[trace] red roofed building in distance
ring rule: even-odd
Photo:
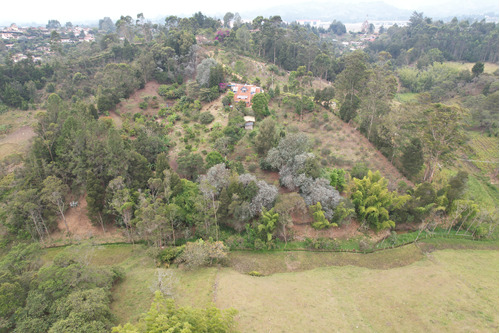
[[[258,87],[253,85],[241,84],[231,83],[229,86],[232,91],[234,94],[234,103],[238,103],[239,101],[243,101],[246,103],[246,107],[250,107],[252,105],[251,101],[254,95],[258,93],[262,93],[265,91],[260,87]]]

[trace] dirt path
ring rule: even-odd
[[[118,242],[126,240],[121,231],[121,230],[113,226],[105,226],[105,233],[100,226],[94,226],[89,219],[87,215],[87,203],[84,197],[78,198],[78,206],[73,208],[67,208],[65,215],[70,232],[70,236],[66,234],[66,228],[63,219],[58,219],[58,230],[52,234],[53,243],[57,244],[62,242],[65,243],[77,241],[85,239],[98,238],[100,243],[107,242]]]

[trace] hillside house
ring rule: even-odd
[[[252,105],[251,101],[254,95],[258,93],[262,93],[265,91],[260,87],[258,87],[253,85],[239,84],[235,84],[233,83],[228,86],[230,87],[234,94],[234,103],[238,103],[239,101],[243,101],[246,103],[246,107],[250,107]]]

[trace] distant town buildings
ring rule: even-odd
[[[62,44],[73,44],[85,42],[91,42],[95,40],[93,33],[91,28],[86,28],[77,26],[73,27],[63,27],[56,29],[49,29],[45,27],[19,27],[14,23],[7,27],[0,28],[0,38],[3,42],[6,49],[9,50],[16,50],[16,41],[30,40],[34,41],[29,45],[32,45],[28,51],[31,55],[34,61],[39,61],[53,53],[48,42],[51,37],[52,31],[57,31],[60,37],[61,38],[57,41]],[[28,58],[28,56],[22,53],[17,53],[12,55],[12,61],[17,62]]]

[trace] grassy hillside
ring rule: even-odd
[[[34,137],[35,134],[31,126],[35,121],[35,111],[21,111],[9,111],[0,115],[0,160],[2,160],[9,156],[16,155],[22,155],[28,150],[30,139]]]

